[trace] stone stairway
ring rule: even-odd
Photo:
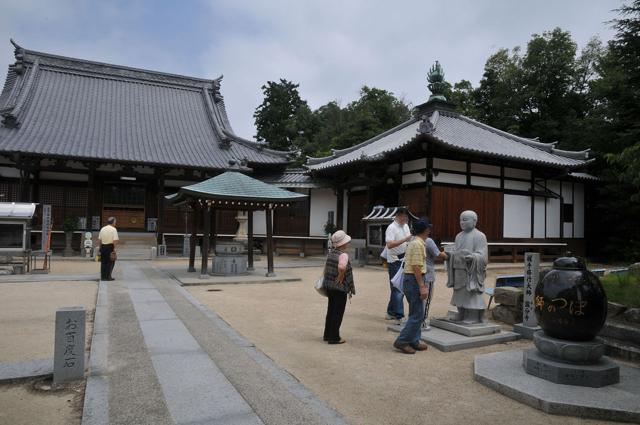
[[[624,322],[615,320],[608,320],[603,327],[598,336],[603,339],[606,345],[606,354],[610,356],[636,362],[640,362],[640,327]]]
[[[127,232],[119,232],[119,236],[120,240],[117,248],[118,260],[136,260],[151,259],[151,247],[157,247],[156,235],[155,233]]]

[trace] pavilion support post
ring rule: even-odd
[[[247,213],[248,218],[247,221],[247,270],[252,271],[254,270],[253,241],[253,212],[254,211],[250,210]]]
[[[157,175],[158,180],[157,195],[157,223],[156,227],[157,237],[157,244],[159,245],[163,244],[164,217],[165,185],[165,180],[164,173],[161,169]]]
[[[210,232],[210,226],[211,222],[210,218],[211,214],[211,207],[207,206],[206,208],[203,208],[203,217],[204,225],[203,240],[201,252],[202,256],[200,278],[205,279],[209,278],[208,267],[208,260]]]
[[[273,259],[273,235],[272,208],[268,207],[265,214],[266,218],[267,241],[267,272],[266,276],[271,277],[275,276],[274,270]]]
[[[215,253],[216,245],[217,226],[218,216],[218,210],[212,209],[210,216],[210,232],[209,245],[209,249],[211,253]],[[214,255],[216,254],[212,254],[212,256]]]
[[[191,206],[192,210],[191,215],[191,227],[190,248],[188,272],[196,272],[195,265],[195,254],[197,243],[197,233],[198,209],[197,204],[193,203]]]

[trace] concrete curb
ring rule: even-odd
[[[0,362],[0,383],[10,383],[14,381],[19,380],[40,377],[53,376],[53,358],[49,359],[38,359],[14,362]]]
[[[85,392],[82,420],[82,425],[105,425],[109,423],[109,405],[107,372],[108,368],[107,358],[108,342],[108,283],[100,280],[96,305],[91,350],[89,360],[89,369]]]

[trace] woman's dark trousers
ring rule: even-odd
[[[340,328],[345,310],[347,298],[347,293],[337,290],[327,290],[328,300],[328,304],[324,334],[324,340],[331,342],[335,342],[340,341]]]

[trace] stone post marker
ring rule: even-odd
[[[54,366],[53,383],[55,385],[84,378],[84,368],[85,356],[84,352],[85,344],[85,323],[86,313],[84,307],[78,306],[61,308],[56,312],[55,331]]]
[[[540,253],[525,252],[524,261],[524,289],[523,312],[523,322],[518,324],[514,325],[514,331],[529,339],[533,339],[533,334],[537,331],[541,329],[538,325],[535,313],[535,308],[534,299],[536,286],[539,282],[540,268]]]

